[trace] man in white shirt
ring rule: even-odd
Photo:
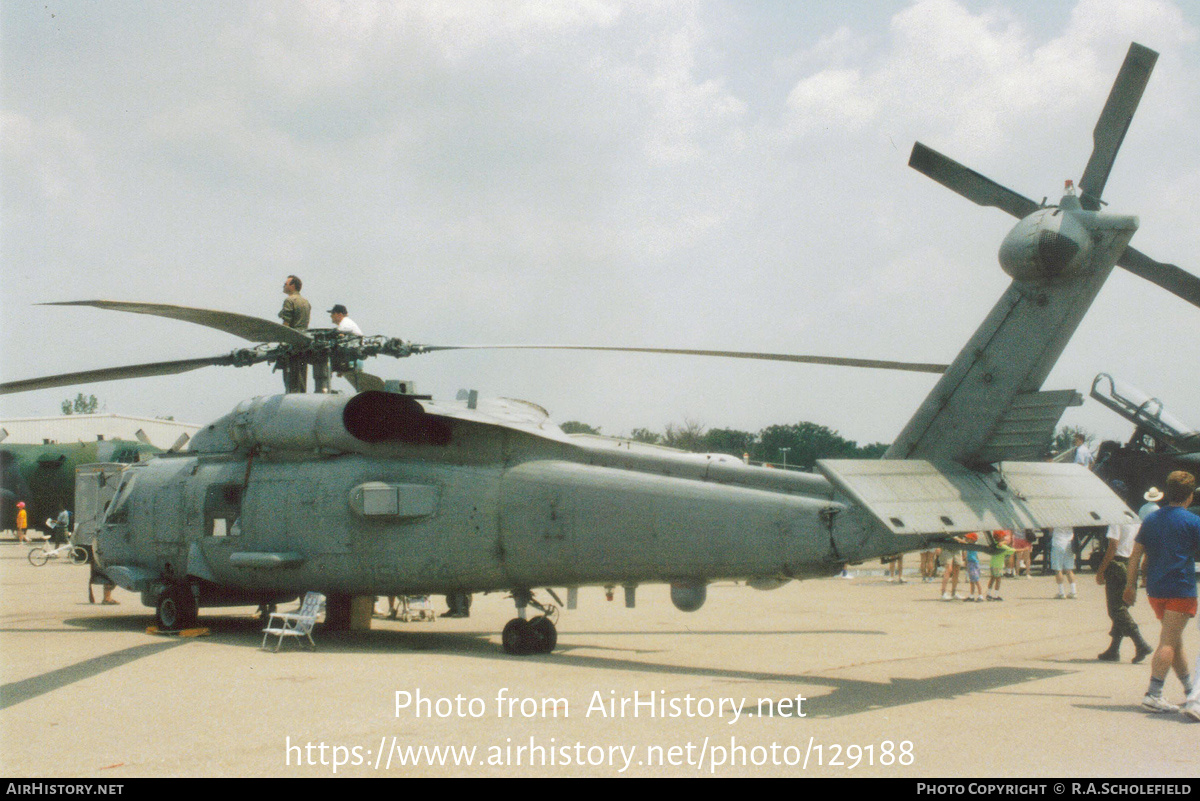
[[[363,332],[355,322],[347,316],[348,312],[346,307],[341,304],[335,304],[329,311],[332,321],[339,332],[352,334],[358,336],[363,336]]]
[[[1107,534],[1107,549],[1096,573],[1096,583],[1105,587],[1108,614],[1112,623],[1110,630],[1111,644],[1107,650],[1099,654],[1097,658],[1102,661],[1119,661],[1119,648],[1123,638],[1128,637],[1134,642],[1136,651],[1132,661],[1138,664],[1154,649],[1144,640],[1123,599],[1127,570],[1127,561],[1133,550],[1134,542],[1140,528],[1140,523],[1126,523],[1109,526]]]
[[[1075,451],[1073,460],[1075,464],[1079,464],[1091,470],[1094,461],[1094,457],[1085,443],[1085,438],[1080,434],[1075,434],[1074,439]]]

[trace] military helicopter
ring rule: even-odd
[[[191,624],[202,606],[284,602],[312,589],[328,596],[328,622],[346,624],[357,596],[511,591],[518,612],[500,635],[504,651],[516,654],[550,652],[557,641],[553,607],[533,598],[539,588],[623,585],[631,605],[638,584],[668,583],[673,603],[684,612],[701,608],[710,581],[739,578],[762,590],[796,579],[833,575],[846,563],[927,548],[962,532],[1108,524],[1134,519],[1134,513],[1090,472],[1074,464],[1022,463],[1039,458],[1063,410],[1079,399],[1074,390],[1042,391],[1041,385],[1115,264],[1129,266],[1200,306],[1200,280],[1128,249],[1137,219],[1096,211],[1108,172],[1154,63],[1155,53],[1132,46],[1095,130],[1096,148],[1080,183],[1083,195],[1068,192],[1056,207],[1035,204],[917,143],[909,164],[978,203],[998,206],[1022,218],[1000,247],[1000,262],[1014,281],[951,365],[868,362],[803,356],[670,349],[559,347],[595,350],[698,354],[923,370],[944,374],[881,461],[821,460],[816,474],[763,469],[724,455],[695,455],[629,441],[564,434],[535,403],[467,396],[451,403],[388,388],[355,365],[375,354],[402,357],[468,346],[430,345],[322,331],[298,332],[239,314],[142,303],[78,301],[69,304],[171,317],[225,330],[262,344],[223,356],[114,368],[0,384],[0,393],[225,365],[302,360],[315,366],[319,391],[253,398],[195,434],[187,450],[121,470],[112,499],[98,523],[94,550],[100,568],[120,586],[139,593],[167,629]],[[336,371],[353,378],[357,394],[330,393],[325,378]]]

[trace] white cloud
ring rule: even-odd
[[[802,136],[826,130],[858,130],[871,126],[890,130],[916,128],[938,132],[939,143],[968,158],[1003,146],[1003,133],[1037,123],[1043,130],[1056,124],[1045,116],[1049,108],[1062,117],[1083,109],[1092,114],[1098,97],[1105,96],[1114,76],[1107,69],[1113,48],[1126,45],[1131,37],[1175,43],[1192,39],[1196,35],[1175,6],[1156,0],[1084,0],[1073,9],[1067,30],[1039,44],[1024,23],[1011,12],[996,9],[973,13],[956,0],[920,0],[893,17],[890,40],[877,63],[863,70],[831,66],[800,79],[789,96],[789,131]],[[841,34],[821,41],[818,48],[823,53],[851,47],[852,37]]]

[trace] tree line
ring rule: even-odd
[[[725,453],[741,458],[747,455],[750,462],[812,471],[818,459],[851,458],[869,459],[882,457],[890,444],[880,442],[862,445],[846,438],[826,426],[806,421],[787,425],[772,425],[755,432],[721,428],[709,429],[699,422],[688,420],[681,424],[668,424],[661,433],[645,428],[638,428],[622,438],[699,453]],[[1061,453],[1073,448],[1073,437],[1080,433],[1090,444],[1095,438],[1092,432],[1077,426],[1062,426],[1048,446],[1053,453]],[[579,421],[569,421],[561,425],[564,432],[601,435],[601,429]]]
[[[856,441],[847,439],[828,427],[810,422],[772,425],[755,432],[723,428],[708,428],[696,421],[688,420],[681,424],[668,424],[661,433],[647,428],[637,428],[624,438],[699,453],[722,453],[741,458],[748,454],[749,461],[812,471],[817,460],[827,458],[880,458],[888,447],[888,443],[874,443],[860,446]],[[566,433],[601,434],[600,428],[578,421],[568,421],[561,426]]]

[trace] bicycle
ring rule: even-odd
[[[32,549],[28,552],[27,558],[31,565],[38,567],[45,565],[51,559],[65,555],[73,565],[82,565],[87,563],[89,559],[88,551],[81,546],[73,545],[68,543],[55,547],[48,543]]]

